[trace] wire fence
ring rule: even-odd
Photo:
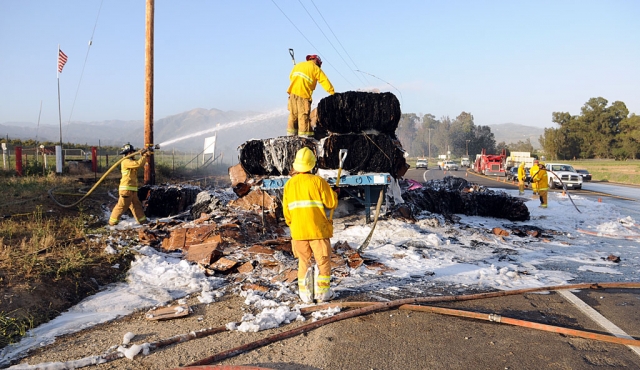
[[[222,155],[203,154],[196,151],[162,150],[155,150],[154,155],[154,164],[156,171],[167,177],[192,175],[197,176],[217,175],[226,172],[227,168],[235,164],[233,158],[226,158]],[[21,158],[16,158],[16,148],[6,146],[2,151],[2,170],[3,177],[12,176],[30,176],[47,175],[56,172],[56,162],[55,147],[21,147]],[[96,148],[95,166],[93,162],[92,148],[85,149],[63,149],[63,174],[71,174],[104,173],[122,157],[116,149]],[[18,172],[21,167],[21,174]]]

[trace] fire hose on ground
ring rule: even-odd
[[[100,178],[87,193],[84,194],[80,199],[75,202],[71,204],[65,205],[56,200],[53,193],[56,187],[52,188],[47,192],[52,201],[59,206],[65,208],[71,208],[79,204],[86,199],[113,170],[123,161],[134,156],[139,154],[143,154],[149,151],[153,153],[153,148],[157,149],[160,148],[156,145],[155,147],[153,146],[139,150],[133,153],[127,155],[123,157],[113,164]]]

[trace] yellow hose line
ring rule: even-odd
[[[144,149],[138,151],[125,156],[112,165],[102,176],[94,185],[82,198],[75,202],[71,204],[67,205],[62,204],[55,199],[52,192],[56,189],[55,187],[49,190],[48,193],[53,202],[59,206],[65,208],[70,208],[75,206],[80,203],[90,195],[106,177],[109,174],[125,159],[129,158],[142,153]]]

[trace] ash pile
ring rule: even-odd
[[[305,146],[311,149],[317,157],[317,168],[326,170],[337,169],[339,162],[339,149],[347,149],[349,154],[343,165],[343,170],[350,174],[377,173],[389,173],[395,178],[403,177],[409,167],[404,158],[405,152],[395,134],[401,116],[400,103],[393,93],[377,93],[348,91],[343,93],[336,93],[321,100],[316,110],[317,116],[314,129],[314,140],[295,136],[287,136],[268,139],[247,141],[239,147],[239,164],[249,177],[280,176],[289,176],[297,150]]]
[[[421,213],[426,212],[442,214],[447,220],[455,221],[454,214],[463,214],[469,216],[476,216],[502,218],[512,221],[526,221],[530,219],[529,211],[522,198],[512,197],[504,192],[492,190],[469,182],[463,178],[448,176],[441,180],[431,180],[425,183],[403,182],[400,185],[405,203],[396,206],[393,212],[396,216],[408,219],[412,219]]]

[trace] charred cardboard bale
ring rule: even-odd
[[[367,172],[377,172],[390,173],[393,177],[402,176],[406,170],[406,162],[402,148],[399,142],[394,138],[390,136],[381,134],[353,134],[331,135],[321,141],[323,152],[322,156],[318,159],[318,167],[324,169],[335,169],[339,167],[339,151],[342,149],[348,149],[348,154],[343,165],[343,169],[348,171],[353,174]]]
[[[298,150],[306,146],[316,153],[316,143],[314,140],[296,136],[286,136],[261,140],[251,140],[244,143],[239,147],[239,162],[248,175],[259,176],[284,176],[289,175]]]
[[[336,93],[320,100],[318,104],[316,130],[319,131],[324,130],[334,133],[357,133],[362,131],[373,130],[390,135],[394,135],[401,117],[400,103],[393,93],[379,93],[348,91],[343,93]]]
[[[424,211],[446,215],[459,214],[488,217],[503,218],[513,221],[524,221],[529,220],[530,216],[528,209],[521,198],[512,197],[502,192],[496,192],[468,182],[462,178],[448,176],[441,180],[431,180],[423,184],[423,188],[403,192],[403,199],[411,208],[414,215]]]
[[[209,214],[215,211],[226,211],[226,204],[232,199],[238,198],[234,195],[229,193],[223,193],[216,191],[203,191],[198,193],[190,212],[194,219],[200,218],[203,213]]]
[[[185,211],[195,203],[197,194],[201,192],[200,187],[190,186],[177,186],[145,185],[138,190],[138,197],[142,200],[146,200],[146,204],[145,215],[155,217],[166,217],[179,214]]]

